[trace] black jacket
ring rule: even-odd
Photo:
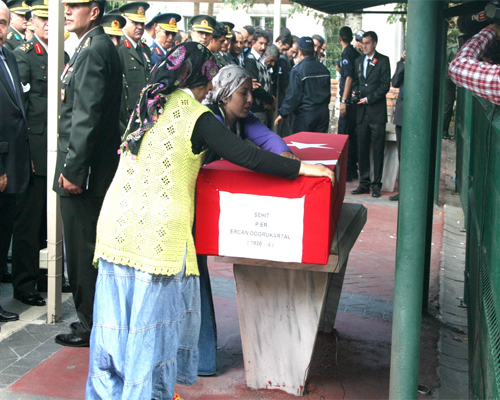
[[[7,174],[7,185],[3,193],[8,194],[22,193],[27,187],[30,177],[31,172],[29,143],[27,123],[22,97],[23,89],[21,85],[17,63],[14,56],[10,50],[2,46],[3,52],[12,77],[16,91],[14,93],[4,73],[0,72],[0,103],[1,107],[0,118],[0,176]]]
[[[266,104],[274,104],[274,98],[271,93],[271,78],[266,67],[261,64],[260,61],[256,60],[252,53],[250,51],[245,55],[244,62],[244,67],[252,77],[252,79],[256,79],[262,86],[253,91],[254,101],[251,110],[253,112],[261,112],[265,111],[264,106]]]
[[[59,195],[72,196],[59,187],[58,180],[60,173],[72,183],[82,187],[84,196],[104,196],[114,176],[119,160],[117,152],[120,144],[119,119],[122,85],[122,70],[119,56],[115,46],[105,33],[102,27],[98,26],[85,35],[63,74],[62,81],[57,160],[53,188]]]
[[[43,176],[47,176],[47,78],[48,56],[46,51],[35,35],[33,38],[17,48],[13,51],[19,67],[20,79],[23,85],[28,86],[24,96],[25,107],[28,124],[28,129],[30,141],[30,147],[34,170],[35,175]],[[65,64],[69,61],[69,56],[65,53]]]
[[[293,113],[297,114],[306,113],[315,109],[319,106],[328,107],[331,97],[331,86],[330,73],[328,69],[314,57],[310,56],[305,58],[291,70],[288,89],[284,100],[279,110],[279,116],[287,117]]]
[[[394,115],[394,124],[402,127],[403,117],[403,108],[404,86],[404,76],[405,64],[402,60],[397,63],[396,70],[392,78],[391,82],[393,87],[401,89],[400,90],[398,95],[396,107]]]
[[[368,105],[362,104],[358,104],[357,111],[357,123],[360,123],[365,115],[368,117],[370,123],[382,124],[387,122],[387,112],[386,95],[390,88],[390,79],[391,79],[389,58],[375,51],[372,62],[368,66],[366,79],[363,75],[363,62],[366,56],[361,56],[356,59],[356,71],[353,88],[354,91],[361,90],[361,98],[367,97],[368,101]]]

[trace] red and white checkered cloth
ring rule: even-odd
[[[495,31],[491,28],[485,28],[467,41],[456,55],[449,67],[449,76],[458,86],[463,87],[477,95],[493,103],[500,104],[500,66],[481,61],[479,60],[491,43],[496,39],[497,35]]]

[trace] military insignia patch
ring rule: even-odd
[[[175,18],[171,18],[169,22],[169,25],[173,27],[177,27],[176,20]]]
[[[49,3],[48,5],[48,0],[44,0],[43,2],[44,6],[47,6],[48,8]]]
[[[124,45],[128,48],[131,48],[131,45],[129,40],[125,39],[124,41]]]
[[[21,40],[20,36],[18,34],[14,34],[15,39],[19,41]]]
[[[112,28],[119,28],[119,22],[116,20],[112,22],[111,25]]]
[[[9,32],[7,35],[7,39],[11,39],[13,35],[13,32]]]
[[[90,44],[91,43],[91,39],[90,37],[88,38],[87,39],[83,47],[83,48],[87,48]]]
[[[43,50],[42,46],[38,43],[37,44],[36,42],[35,47],[36,54],[41,55],[43,55]]]
[[[207,20],[202,20],[201,25],[205,27],[207,27],[209,25]]]
[[[158,55],[161,56],[162,54],[159,48],[157,47],[155,47],[155,50]]]
[[[137,13],[139,15],[145,15],[145,11],[144,6],[143,8],[142,6],[138,8]]]

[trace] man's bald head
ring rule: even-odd
[[[8,8],[4,2],[0,0],[0,46],[1,46],[5,43],[7,35],[8,28],[10,23],[10,12]]]

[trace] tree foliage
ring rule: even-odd
[[[106,1],[105,8],[105,12],[108,12],[123,5],[124,4],[128,2],[124,1]]]
[[[405,23],[407,19],[405,14],[390,14],[387,19],[387,22],[391,24],[395,23],[399,21]],[[406,14],[408,5],[407,3],[397,3],[395,6],[393,11],[401,12],[405,12]]]

